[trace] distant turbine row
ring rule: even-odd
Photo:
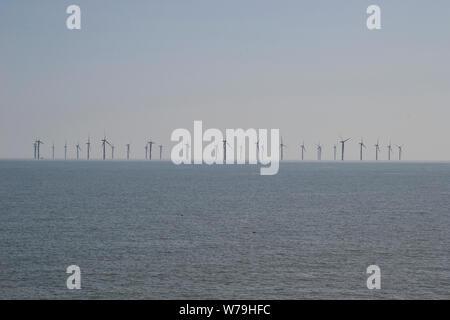
[[[109,142],[105,136],[101,141],[102,151],[102,159],[106,161],[106,151],[108,145],[111,150],[111,159],[114,159],[114,152],[115,148],[113,144]],[[152,147],[157,142],[150,140],[145,145],[145,159],[152,160]],[[34,147],[34,159],[41,159],[40,152],[40,146],[45,143],[39,139],[36,139],[33,145]],[[343,139],[342,136],[338,142],[341,144],[341,160],[344,161],[345,149],[345,143],[349,141],[352,138]],[[359,157],[362,162],[363,159],[363,150],[367,148],[363,141],[362,137],[359,143],[358,141],[359,149]],[[317,160],[322,160],[323,145],[319,142],[316,146],[317,150]],[[283,142],[282,136],[280,139],[280,160],[284,160],[284,150],[287,146]],[[375,160],[379,161],[380,146],[378,139],[375,145]],[[301,160],[305,160],[305,153],[307,152],[304,141],[300,146]],[[86,142],[87,148],[86,157],[89,161],[91,148],[90,136]],[[231,147],[225,138],[223,141],[223,158],[226,159],[227,146]],[[75,144],[76,154],[76,160],[80,159],[80,154],[82,150],[79,143]],[[391,160],[391,155],[393,150],[391,141],[387,146],[388,153],[388,160]],[[396,145],[398,149],[398,160],[402,160],[402,155],[403,145]],[[131,144],[129,143],[125,145],[126,148],[127,160],[131,159],[130,158]],[[337,146],[336,144],[333,146],[334,160],[337,160]],[[163,145],[159,145],[159,159],[162,160]],[[64,146],[64,159],[67,159],[67,141]],[[55,159],[55,147],[53,143],[52,148],[52,159]],[[186,153],[189,153],[190,145],[186,144]],[[259,153],[259,139],[256,143],[257,152]],[[217,151],[217,145],[216,147],[216,153]]]
[[[350,140],[350,138],[346,139],[341,139],[338,141],[341,145],[341,160],[344,161],[345,147],[345,143]],[[363,158],[363,149],[367,148],[363,141],[362,137],[359,143],[358,141],[359,149],[359,158],[362,162]],[[317,150],[317,160],[322,160],[322,154],[323,146],[320,143],[316,144]],[[374,145],[375,149],[375,160],[378,161],[379,159],[380,147],[379,140],[376,141],[378,142]],[[306,147],[303,141],[300,145],[301,160],[304,160],[304,156],[306,152]],[[393,151],[391,140],[386,147],[388,151],[388,160],[391,160],[391,155]],[[402,158],[403,145],[395,145],[398,149],[398,160],[401,160]],[[337,160],[337,145],[333,145],[334,160]],[[280,154],[282,154],[282,150],[285,146],[281,141],[280,148]]]
[[[114,159],[114,153],[115,147],[112,143],[107,140],[106,136],[101,140],[102,154],[102,159],[105,160],[107,159],[106,153],[107,149],[107,146],[109,146],[111,151],[111,159]],[[34,150],[34,159],[42,159],[40,151],[40,146],[45,143],[37,138],[33,144]],[[152,147],[156,142],[149,140],[145,145],[145,159],[152,160]],[[86,159],[90,161],[91,145],[90,136],[85,144],[87,145],[86,152]],[[75,144],[76,155],[76,159],[79,161],[82,150],[79,143]],[[131,144],[129,143],[125,145],[126,148],[127,160],[130,160]],[[163,149],[163,145],[159,144],[159,159],[162,160]],[[66,141],[64,148],[64,158],[66,161],[67,157],[68,146]],[[55,159],[55,146],[56,145],[52,144],[52,159]]]

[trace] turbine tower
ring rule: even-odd
[[[67,160],[67,141],[65,141],[64,150],[64,159]]]
[[[398,160],[401,161],[401,160],[403,145],[396,145],[398,149],[399,153],[399,157]]]
[[[366,147],[364,143],[362,137],[360,143],[359,141],[360,149],[360,159],[362,162],[363,158],[363,148],[367,148]]]
[[[163,145],[159,145],[159,152],[160,154],[159,159],[162,160],[162,153]]]
[[[114,157],[114,147],[115,149],[114,145],[111,145],[110,143],[111,149],[111,158],[113,161]]]
[[[55,157],[55,146],[53,142],[52,147],[52,158],[54,161]]]
[[[321,146],[320,141],[318,145],[317,143],[317,160],[321,161],[319,160],[321,160],[322,152],[322,144]]]
[[[76,148],[77,156],[77,160],[79,160],[79,151],[81,151],[81,149],[79,143],[77,143]]]
[[[127,160],[129,160],[130,152],[130,143],[128,143],[127,145],[126,143],[127,151]]]
[[[391,156],[392,148],[391,142],[390,140],[388,147],[387,145],[388,151],[388,160],[391,160]]]
[[[226,147],[227,145],[231,147],[231,144],[230,146],[226,139],[223,139],[223,163],[226,164],[226,153],[227,149],[226,151],[227,148]]]
[[[43,142],[39,139],[34,143],[36,143],[37,154],[37,158],[38,160],[42,159],[40,157],[40,145],[45,143]]]
[[[376,156],[376,161],[378,161],[378,156],[380,151],[379,140],[377,140],[377,143],[373,146],[375,146]]]
[[[36,140],[33,144],[34,148],[34,159],[38,158],[37,157],[37,145]]]
[[[91,159],[90,158],[90,149],[91,145],[90,141],[90,137],[88,135],[88,140],[86,144],[87,146],[87,160]]]
[[[341,138],[340,142],[342,146],[341,151],[341,160],[344,161],[344,152],[345,142],[349,141],[351,139],[349,138],[344,140],[341,136]]]
[[[334,159],[336,162],[337,158],[337,146],[335,145],[333,146],[334,152]]]
[[[304,140],[300,146],[301,150],[301,159],[303,162],[304,158],[304,152],[306,152],[306,147],[305,149]]]
[[[111,147],[111,145],[106,138],[106,136],[103,137],[105,138],[101,140],[102,144],[103,156],[103,160],[107,159],[106,158],[106,144],[110,145]]]
[[[144,150],[145,148],[145,158],[147,161],[148,157],[148,144],[146,144]]]
[[[288,147],[283,143],[283,139],[281,135],[280,140],[280,159],[282,162],[283,158],[283,152],[284,148]]]
[[[152,148],[153,144],[157,143],[151,140],[149,142],[148,140],[149,150],[149,160],[151,160],[152,154]]]

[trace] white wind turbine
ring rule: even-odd
[[[360,149],[360,159],[362,162],[363,158],[363,148],[366,148],[366,145],[364,143],[362,137],[360,143],[359,141]]]
[[[344,154],[345,142],[349,141],[352,138],[348,138],[344,140],[341,136],[341,138],[340,142],[342,146],[341,151],[341,160],[344,161]]]

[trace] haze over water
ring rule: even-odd
[[[450,259],[450,163],[350,163],[328,162],[282,163],[278,174],[274,176],[260,176],[257,166],[176,166],[169,162],[81,161],[29,161],[1,160],[0,168],[0,298],[62,298],[91,299],[105,298],[122,299],[236,299],[381,298],[450,299],[450,274],[448,266]],[[381,290],[368,290],[366,286],[366,267],[374,263],[381,268]],[[82,290],[66,289],[66,267],[73,264],[80,266]]]

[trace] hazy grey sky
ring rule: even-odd
[[[116,147],[116,157],[125,157],[125,144],[131,141],[133,157],[143,157],[145,141],[151,138],[168,146],[171,132],[176,128],[192,128],[193,120],[203,120],[205,127],[226,128],[280,128],[286,146],[285,159],[299,158],[299,143],[304,140],[308,149],[307,158],[315,158],[314,143],[324,143],[323,160],[332,158],[332,146],[340,135],[352,138],[346,149],[347,159],[358,159],[358,141],[362,136],[369,147],[366,157],[374,159],[374,142],[379,138],[383,146],[381,157],[386,158],[385,146],[392,138],[392,143],[405,144],[404,157],[409,160],[450,160],[450,63],[450,1],[423,1],[367,1],[363,0],[293,1],[236,0],[158,1],[27,1],[1,0],[0,7],[0,158],[33,157],[33,140],[38,137],[45,141],[42,152],[45,157],[50,157],[50,145],[54,140],[57,157],[63,157],[63,143],[67,140],[71,157],[75,156],[75,143],[81,142],[84,154],[87,135],[92,137],[94,157],[101,157],[100,140],[105,132]],[[380,5],[382,12],[382,31],[369,31],[366,27],[366,7],[371,4]],[[71,4],[80,5],[82,12],[82,30],[69,31],[66,27],[66,7]]]

